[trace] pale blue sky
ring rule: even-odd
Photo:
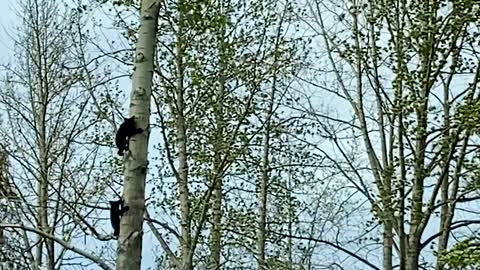
[[[4,62],[8,60],[12,60],[12,56],[11,58],[13,47],[13,43],[11,38],[8,34],[13,32],[15,23],[15,17],[14,7],[12,3],[15,3],[15,0],[0,0],[0,61]]]

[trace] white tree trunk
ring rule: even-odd
[[[130,115],[134,115],[137,128],[145,129],[143,133],[135,135],[130,141],[129,146],[130,152],[126,154],[125,163],[125,171],[124,196],[125,204],[129,209],[122,218],[118,243],[118,255],[116,268],[119,270],[131,270],[140,269],[141,262],[143,226],[143,221],[145,206],[145,181],[148,163],[147,155],[148,149],[150,106],[151,93],[154,64],[154,54],[156,47],[156,37],[160,2],[156,0],[143,0],[141,6],[140,25],[136,47],[135,60],[135,70],[133,75],[133,79],[130,109]]]
[[[178,186],[178,194],[180,202],[181,220],[181,260],[182,266],[181,270],[189,270],[193,269],[193,256],[192,235],[192,221],[190,203],[190,195],[188,183],[189,172],[187,146],[187,126],[185,118],[184,77],[185,77],[184,56],[184,52],[185,48],[184,44],[185,40],[184,35],[185,22],[184,9],[179,8],[177,12],[178,28],[176,35],[176,57],[175,61],[176,67],[176,117],[175,121],[176,125],[177,140],[176,145],[178,153],[178,172],[176,177]],[[185,5],[184,1],[179,1],[178,7]]]

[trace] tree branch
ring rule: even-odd
[[[71,251],[84,257],[90,260],[95,263],[103,269],[108,270],[112,270],[114,269],[107,264],[100,258],[79,248],[75,247],[71,245],[67,242],[62,239],[56,237],[52,235],[46,233],[40,230],[22,225],[12,224],[0,224],[0,228],[14,228],[35,233],[43,237],[54,241],[62,246],[66,249]]]

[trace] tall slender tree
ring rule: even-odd
[[[476,223],[476,220],[454,220],[459,204],[478,200],[470,179],[475,173],[470,164],[475,161],[480,149],[473,142],[477,140],[477,126],[473,124],[472,119],[477,119],[476,109],[480,96],[478,89],[480,69],[477,52],[473,44],[478,42],[478,21],[479,8],[470,1],[369,1],[357,0],[347,1],[344,6],[332,6],[329,2],[308,1],[312,19],[306,19],[323,44],[331,71],[323,74],[330,76],[321,91],[332,96],[339,107],[349,103],[354,121],[344,113],[337,118],[323,117],[321,121],[342,127],[349,127],[350,131],[337,132],[323,124],[334,146],[341,154],[338,160],[345,162],[350,169],[356,169],[353,149],[348,149],[343,142],[362,144],[368,164],[368,176],[355,171],[349,179],[370,203],[375,217],[383,227],[382,247],[383,251],[383,270],[394,269],[394,261],[398,258],[400,270],[415,270],[430,263],[435,264],[437,270],[444,269],[442,260],[422,261],[427,246],[435,247],[437,255],[445,252],[452,234]],[[340,15],[327,20],[330,8]],[[435,222],[440,225],[436,231],[426,229],[435,226]],[[345,172],[343,165],[337,165],[339,170]],[[369,186],[371,182],[376,188],[372,191]],[[319,112],[318,108],[311,106],[312,111]]]
[[[148,150],[150,107],[152,92],[152,82],[154,70],[154,60],[157,38],[156,40],[160,5],[160,1],[156,0],[143,0],[141,3],[140,16],[140,24],[135,52],[135,68],[133,76],[131,97],[130,104],[130,115],[135,117],[135,122],[138,128],[142,128],[143,132],[134,136],[130,139],[129,148],[124,158],[125,170],[124,192],[123,197],[125,205],[129,207],[128,211],[124,215],[121,220],[120,229],[120,233],[118,241],[118,254],[116,266],[118,270],[130,270],[141,269],[143,230],[143,221],[145,213],[145,182],[148,166]]]
[[[91,136],[92,127],[99,123],[90,94],[95,86],[84,87],[82,83],[86,74],[96,72],[90,67],[76,68],[86,55],[77,53],[85,40],[81,13],[84,9],[71,9],[62,2],[55,0],[25,0],[17,2],[19,10],[19,19],[15,39],[14,63],[2,65],[5,72],[1,93],[0,104],[4,121],[0,127],[0,132],[3,138],[0,146],[7,155],[10,162],[9,179],[15,187],[19,199],[15,205],[14,222],[8,223],[2,220],[1,227],[18,233],[21,246],[26,250],[21,259],[33,269],[56,269],[65,267],[73,256],[72,252],[80,255],[95,263],[103,269],[110,269],[110,265],[105,258],[77,246],[80,242],[78,236],[81,231],[92,234],[96,239],[109,240],[108,236],[103,235],[101,225],[94,216],[103,212],[95,209],[101,199],[102,186],[92,182],[99,162],[98,155],[101,148]]]

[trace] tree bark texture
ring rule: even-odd
[[[175,60],[177,76],[176,79],[176,117],[175,121],[176,125],[177,139],[176,146],[178,150],[178,172],[176,176],[180,203],[181,219],[181,256],[182,270],[193,270],[193,265],[192,229],[191,225],[192,223],[191,215],[190,196],[188,184],[188,176],[189,172],[188,167],[187,138],[186,134],[187,130],[185,115],[184,80],[185,75],[184,58],[184,38],[185,18],[184,14],[185,10],[185,1],[179,1],[177,17],[178,21],[178,28],[176,36],[176,56]]]
[[[133,76],[132,90],[130,108],[130,116],[134,115],[137,128],[141,128],[145,131],[132,137],[129,144],[129,150],[125,156],[125,173],[124,192],[123,196],[125,203],[129,208],[122,217],[118,242],[117,259],[116,269],[121,270],[133,270],[141,268],[141,261],[143,228],[143,220],[145,208],[145,181],[148,163],[148,149],[150,106],[152,82],[154,67],[154,57],[156,46],[156,39],[160,2],[156,0],[143,0],[141,5],[140,18],[140,25],[139,29],[135,55],[135,70]]]
[[[225,25],[221,25],[221,30],[218,36],[219,63],[218,86],[216,89],[215,120],[216,124],[216,132],[214,144],[214,151],[215,155],[214,160],[214,171],[212,175],[214,178],[212,211],[213,215],[213,223],[211,235],[211,243],[210,248],[211,252],[210,257],[209,269],[221,269],[221,251],[222,247],[221,243],[222,235],[222,220],[223,214],[222,210],[223,196],[223,163],[225,152],[225,134],[224,104],[226,92],[226,77],[225,73],[228,59],[226,59],[227,55],[225,51],[226,44],[225,39]],[[220,2],[220,10],[223,15],[223,7]]]

